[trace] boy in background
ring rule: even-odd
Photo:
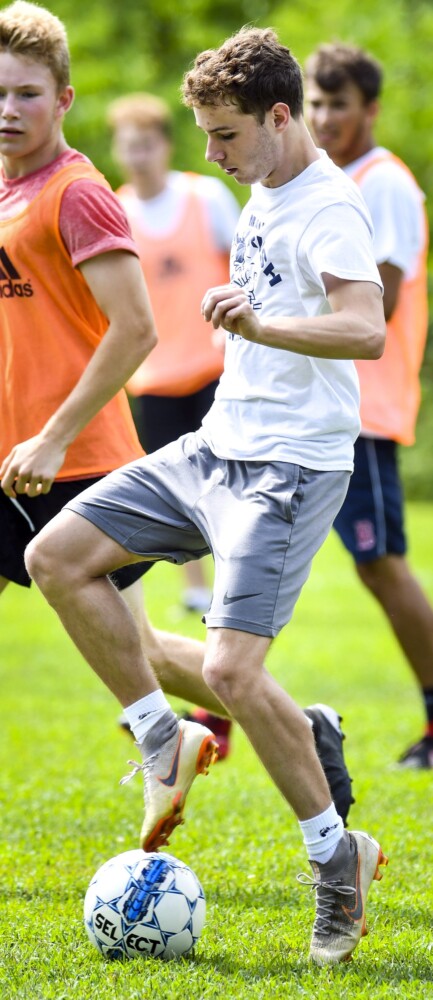
[[[400,755],[401,767],[433,769],[433,609],[407,563],[404,523],[404,496],[398,466],[398,445],[413,445],[420,398],[419,376],[427,335],[427,253],[428,235],[424,196],[408,167],[399,158],[375,142],[374,129],[379,109],[382,75],[381,66],[362,49],[340,43],[322,45],[308,58],[305,68],[307,112],[316,142],[359,185],[373,220],[375,256],[384,286],[384,306],[387,329],[386,347],[379,361],[357,360],[361,394],[361,434],[355,444],[354,470],[345,501],[333,525],[353,559],[358,577],[378,601],[417,680],[426,712],[426,727],[421,739]]]

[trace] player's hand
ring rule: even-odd
[[[212,288],[207,291],[202,301],[201,310],[205,320],[212,323],[214,330],[222,327],[229,332],[253,341],[259,340],[261,327],[244,291],[230,284]]]
[[[64,460],[66,449],[42,439],[40,434],[15,446],[2,462],[0,469],[0,475],[1,487],[7,496],[14,497],[18,494],[25,494],[32,498],[42,494],[47,494],[50,490],[54,479]]]

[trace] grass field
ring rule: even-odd
[[[207,921],[194,957],[165,964],[152,959],[107,964],[87,941],[82,919],[83,897],[96,867],[113,855],[136,846],[142,813],[141,780],[119,787],[133,745],[116,727],[117,705],[78,655],[54,615],[33,587],[29,594],[11,586],[2,598],[0,785],[0,998],[6,1000],[241,1000],[289,998],[371,1000],[392,997],[419,1000],[433,997],[432,774],[400,772],[392,766],[399,753],[421,733],[422,713],[414,682],[378,609],[357,582],[348,559],[335,536],[329,539],[317,559],[293,620],[273,646],[268,665],[301,704],[325,700],[344,714],[346,756],[353,777],[356,802],[351,811],[351,828],[366,829],[379,839],[390,860],[382,882],[373,884],[368,907],[370,933],[357,950],[354,961],[330,970],[311,967],[307,960],[314,902],[312,893],[298,885],[295,874],[308,869],[297,826],[240,732],[236,730],[231,758],[215,766],[207,779],[197,778],[189,796],[186,824],[175,832],[169,849],[196,870],[207,896]],[[177,603],[181,580],[175,568],[159,565],[146,582],[146,604],[156,625],[201,637],[205,630],[196,616],[183,614]],[[433,600],[433,504],[410,505],[408,519],[412,565]]]

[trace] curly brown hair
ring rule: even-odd
[[[339,42],[320,45],[307,59],[305,65],[305,78],[314,82],[323,90],[334,93],[350,81],[358,87],[367,103],[377,98],[380,94],[382,83],[382,70],[378,62],[360,48]]]
[[[70,83],[70,61],[66,30],[60,19],[44,8],[24,0],[17,1],[0,11],[0,51],[5,51],[34,60],[43,64],[51,71],[60,93]]]
[[[192,69],[185,74],[181,90],[184,103],[189,107],[223,104],[234,104],[245,114],[252,114],[262,123],[268,110],[276,103],[282,102],[289,106],[293,118],[299,118],[303,109],[303,86],[300,66],[288,48],[280,43],[276,34],[272,29],[253,28],[245,26],[218,48],[204,51],[197,56]]]

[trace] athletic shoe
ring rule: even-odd
[[[420,741],[409,748],[399,759],[397,763],[401,767],[409,769],[433,769],[433,737],[429,736],[423,736]]]
[[[189,722],[198,722],[211,730],[215,737],[218,745],[216,752],[216,761],[224,760],[228,755],[231,749],[230,736],[233,723],[231,720],[216,716],[201,708],[197,708],[190,714],[186,708],[178,714],[178,720],[182,719]],[[123,712],[118,718],[118,725],[133,738],[133,734],[128,719]]]
[[[344,735],[340,725],[342,718],[331,706],[316,704],[306,708],[305,713],[311,721],[318,755],[325,773],[335,806],[345,825],[351,804],[355,801],[352,796],[351,781],[344,759],[343,746]]]
[[[377,842],[365,832],[345,832],[329,862],[325,863],[310,861],[314,877],[303,874],[298,876],[298,881],[316,890],[316,914],[310,948],[310,959],[318,965],[334,964],[349,960],[361,937],[367,934],[365,903],[372,880],[382,880],[379,865],[386,865],[388,861]]]
[[[141,832],[141,847],[146,852],[152,852],[168,844],[170,835],[175,827],[183,821],[183,812],[187,794],[196,775],[200,773],[207,774],[209,767],[215,759],[217,744],[213,734],[209,729],[196,723],[180,720],[177,733],[155,753],[141,764],[129,761],[134,767],[132,772],[120,781],[124,783],[142,770],[144,779],[145,816]]]

